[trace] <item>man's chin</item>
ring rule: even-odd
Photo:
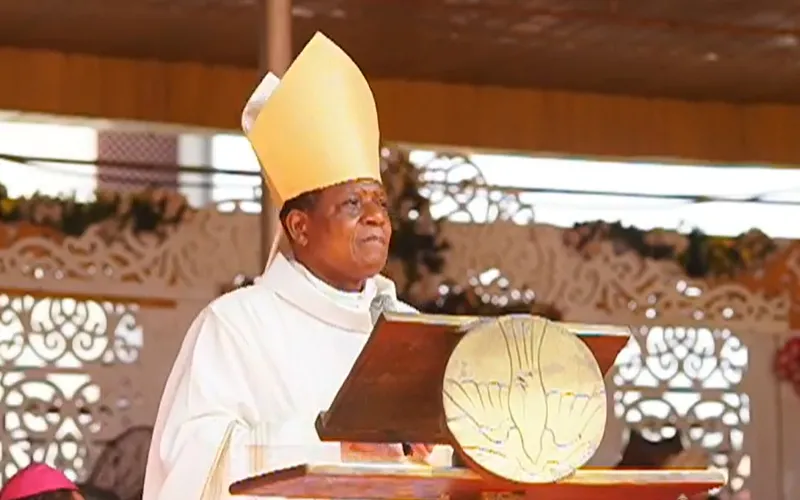
[[[362,265],[361,266],[364,271],[370,275],[368,276],[373,276],[381,273],[385,267],[387,262],[387,254],[377,254],[375,255],[365,255],[361,261]]]

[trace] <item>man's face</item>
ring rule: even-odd
[[[375,181],[353,181],[324,189],[318,194],[313,208],[307,212],[293,211],[286,217],[286,224],[297,257],[309,268],[342,289],[360,287],[364,280],[380,272],[386,264],[392,230],[387,208],[387,198],[383,187]]]

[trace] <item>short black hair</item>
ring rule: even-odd
[[[279,219],[285,230],[285,221],[289,214],[293,210],[308,211],[313,209],[316,205],[321,190],[313,190],[299,195],[286,201],[281,208],[279,212]]]

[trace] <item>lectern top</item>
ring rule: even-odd
[[[674,500],[682,497],[695,498],[725,484],[725,477],[720,471],[706,470],[579,470],[572,476],[556,484],[524,486],[488,480],[467,469],[453,468],[412,467],[391,464],[309,464],[274,472],[234,483],[229,490],[236,495],[299,498],[325,498],[391,500],[399,498],[422,500],[436,500],[449,497],[454,500],[482,498],[482,494],[500,494],[496,498],[551,500],[628,500],[640,498],[650,500]]]
[[[450,438],[445,428],[442,407],[442,383],[446,364],[455,347],[466,331],[482,322],[496,320],[490,317],[387,313],[379,319],[367,343],[329,409],[317,419],[317,430],[322,440],[330,441],[387,442],[419,442],[435,444],[447,444]],[[602,372],[606,373],[629,338],[630,333],[628,327],[619,327],[570,323],[563,326],[583,339],[597,360]]]

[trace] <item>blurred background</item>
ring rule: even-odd
[[[729,471],[730,483],[715,495],[730,499],[793,500],[800,497],[800,440],[792,425],[800,405],[800,163],[800,6],[786,0],[671,0],[381,0],[132,0],[125,2],[30,0],[0,0],[0,393],[4,427],[0,435],[0,483],[33,460],[47,460],[105,498],[140,499],[146,453],[161,389],[184,333],[194,315],[215,296],[250,282],[263,268],[263,235],[272,234],[257,161],[239,129],[241,107],[267,69],[280,74],[317,29],[326,33],[356,59],[373,86],[381,123],[386,185],[392,200],[395,232],[387,274],[395,280],[404,299],[428,312],[490,315],[524,311],[562,320],[631,325],[635,334],[613,369],[616,420],[608,428],[619,439],[620,467],[714,466]]]

